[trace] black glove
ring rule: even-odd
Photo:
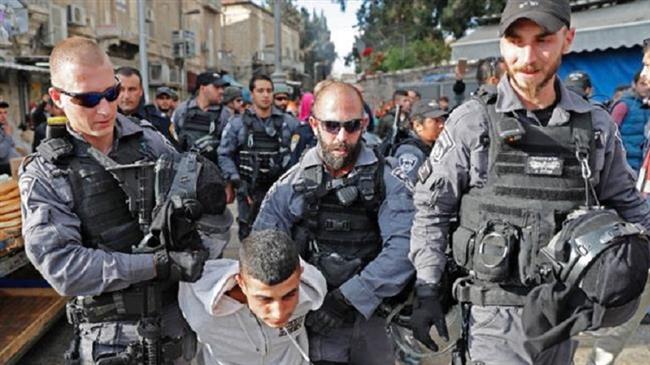
[[[196,222],[200,217],[202,213],[201,205],[197,200],[191,199],[183,199],[178,196],[172,196],[162,206],[153,219],[150,230],[152,234],[160,240],[164,247],[177,251],[181,251],[188,248],[193,249],[199,249],[201,246],[201,239],[196,227]]]
[[[154,255],[157,277],[160,280],[194,282],[198,280],[201,276],[205,262],[208,257],[208,251],[204,249],[200,250],[172,251],[162,250],[156,251]]]
[[[327,293],[322,306],[318,310],[309,313],[306,319],[306,325],[313,331],[317,333],[324,334],[329,333],[332,329],[341,327],[347,323],[354,323],[356,309],[348,303],[338,288]]]
[[[432,285],[425,285],[423,286],[416,286],[416,297],[410,321],[410,325],[413,332],[414,337],[433,351],[438,351],[438,347],[432,339],[429,333],[432,325],[434,325],[440,337],[448,341],[449,337],[444,314],[440,300],[440,287]]]

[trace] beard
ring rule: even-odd
[[[560,66],[561,60],[559,56],[554,62],[549,65],[545,72],[544,71],[544,67],[537,63],[530,64],[522,67],[511,67],[506,64],[506,70],[509,78],[520,91],[530,100],[535,100],[540,91],[553,79]],[[530,80],[527,82],[520,82],[516,77],[516,73],[521,72],[540,72],[544,72],[542,81],[538,82],[534,80]]]
[[[337,141],[327,144],[322,137],[322,133],[318,128],[317,135],[321,157],[326,166],[333,170],[339,170],[355,162],[361,149],[361,145],[359,142],[355,143],[335,142]],[[333,150],[339,150],[344,148],[347,154],[343,156],[337,156],[333,154]]]

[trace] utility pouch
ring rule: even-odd
[[[312,264],[316,266],[322,273],[325,278],[328,285],[328,289],[338,288],[345,282],[359,272],[362,268],[363,261],[359,258],[349,259],[343,257],[336,253],[329,253],[325,254],[316,254],[312,255]]]
[[[459,226],[452,234],[452,252],[454,260],[458,265],[468,270],[472,270],[472,259],[475,243],[475,232],[463,226]]]
[[[539,271],[538,258],[540,247],[540,239],[539,235],[534,228],[529,226],[521,229],[521,237],[519,247],[518,261],[519,281],[525,286],[538,285],[541,281],[541,279]]]
[[[489,221],[484,229],[480,231],[477,236],[473,256],[473,271],[477,279],[500,283],[508,281],[511,277],[513,262],[513,257],[516,257],[516,249],[520,239],[520,235],[518,229],[514,226],[506,222],[498,221]]]

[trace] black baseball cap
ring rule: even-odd
[[[592,87],[592,83],[588,74],[582,71],[575,71],[567,76],[564,83],[566,87],[577,93],[582,96],[586,96],[584,90],[587,88]]]
[[[176,93],[170,88],[165,86],[161,86],[156,89],[156,93],[155,96],[158,97],[162,95],[168,95],[169,97],[173,97]]]
[[[411,117],[415,117],[419,116],[423,118],[434,118],[446,117],[448,114],[448,112],[441,109],[437,106],[433,106],[424,102],[419,102],[421,103],[416,104],[411,114]]]
[[[568,0],[508,0],[505,8],[501,16],[499,31],[500,36],[503,36],[509,27],[518,20],[524,18],[535,22],[549,32],[554,33],[558,31],[564,26],[570,27],[571,13],[571,8]]]
[[[201,86],[211,84],[213,84],[218,87],[226,87],[230,85],[230,83],[224,80],[219,73],[211,72],[204,72],[200,74],[196,78],[197,85]]]
[[[0,101],[0,108],[9,108],[9,104],[5,101]]]

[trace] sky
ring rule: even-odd
[[[361,4],[361,0],[348,0],[345,13],[341,12],[340,5],[329,0],[297,0],[296,4],[298,8],[304,7],[310,10],[315,9],[317,13],[323,11],[327,19],[327,23],[331,33],[331,39],[335,46],[338,57],[334,64],[333,71],[334,76],[338,76],[342,73],[354,73],[353,66],[346,67],[344,64],[344,58],[351,50],[354,43],[354,37],[358,30],[354,26],[356,23],[356,13]]]

